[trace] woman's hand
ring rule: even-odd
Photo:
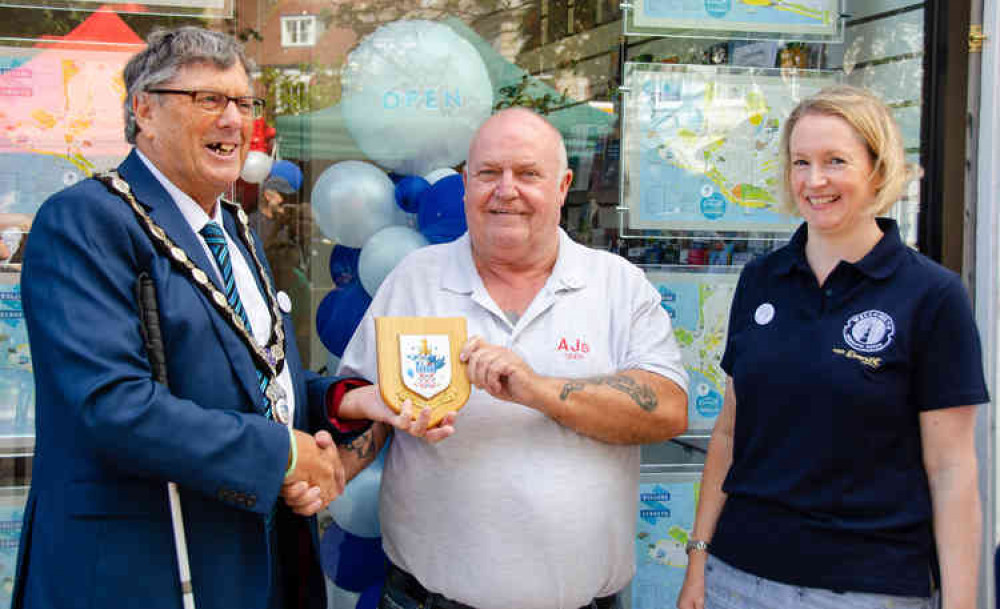
[[[689,554],[689,562],[682,587],[676,605],[678,609],[704,609],[705,603],[705,564],[707,560],[707,554],[702,551],[694,551]]]

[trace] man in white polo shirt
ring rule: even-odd
[[[373,316],[465,316],[471,336],[462,353],[474,390],[446,442],[431,443],[422,439],[424,417],[393,442],[383,474],[380,513],[384,548],[392,563],[381,606],[498,609],[562,609],[618,607],[616,596],[632,578],[640,444],[666,440],[686,429],[686,377],[669,319],[656,292],[639,269],[618,256],[577,245],[559,228],[560,212],[572,179],[560,133],[539,115],[524,109],[509,109],[488,118],[472,142],[465,171],[467,234],[452,243],[422,248],[405,259],[384,282],[342,359],[341,374],[377,379]],[[397,423],[401,420],[383,406],[371,413],[373,400],[360,400],[373,386],[349,393],[340,405],[340,416]]]

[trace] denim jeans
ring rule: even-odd
[[[936,598],[911,597],[857,592],[843,592],[784,584],[752,575],[734,567],[710,555],[705,568],[705,609],[934,609],[938,607]]]

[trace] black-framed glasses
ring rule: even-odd
[[[252,96],[228,96],[223,93],[214,91],[157,88],[148,90],[149,93],[183,95],[189,96],[196,106],[209,113],[220,114],[228,107],[229,102],[234,102],[239,112],[246,117],[259,118],[264,115],[265,100]]]

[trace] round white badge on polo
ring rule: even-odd
[[[757,324],[762,326],[770,323],[773,319],[775,315],[775,307],[770,303],[763,303],[756,308],[754,315],[754,319]]]
[[[287,293],[283,291],[279,291],[276,295],[276,298],[278,306],[281,311],[286,314],[291,312],[292,306],[291,300]]]

